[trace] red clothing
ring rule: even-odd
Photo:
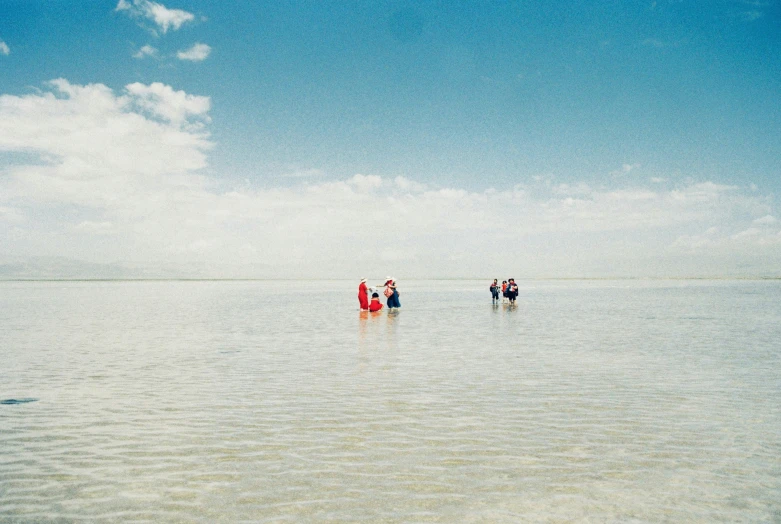
[[[358,289],[358,296],[360,307],[363,311],[364,310],[369,308],[369,303],[366,282],[361,282]]]
[[[372,300],[369,306],[369,311],[374,312],[379,311],[383,308],[383,304],[379,301],[379,298],[375,298],[377,299],[372,299]]]

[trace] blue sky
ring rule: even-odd
[[[123,0],[107,2],[0,0],[0,94],[3,98],[0,149],[0,255],[19,257],[59,256],[84,261],[219,276],[295,275],[352,276],[354,272],[406,273],[410,276],[481,276],[499,270],[534,276],[773,274],[781,261],[777,195],[781,192],[781,6],[773,0],[614,2],[244,2]],[[133,160],[152,151],[146,145],[122,139],[136,123],[157,143],[190,141],[192,149],[160,148],[160,171]],[[99,85],[107,113],[98,113],[90,91],[82,105],[70,89]],[[77,114],[86,119],[81,128],[48,137],[53,122]],[[91,132],[106,137],[110,160],[88,147]],[[139,200],[127,210],[113,204],[124,191]],[[506,251],[510,241],[518,263],[482,255]],[[48,96],[71,103],[30,108]],[[396,245],[373,240],[391,234],[402,235]],[[128,163],[109,171],[106,166],[127,153]],[[286,251],[286,238],[308,246]],[[109,132],[99,122],[117,121]],[[366,236],[358,241],[356,220]],[[203,265],[190,270],[193,257]]]

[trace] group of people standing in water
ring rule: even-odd
[[[381,303],[379,294],[375,289],[384,288],[383,293],[386,298],[387,306],[390,310],[396,308],[400,308],[399,293],[396,287],[396,280],[388,275],[384,284],[377,286],[368,286],[366,277],[361,279],[358,290],[358,298],[361,311],[377,312],[383,308],[383,304]]]
[[[399,293],[394,277],[388,276],[383,284],[376,286],[368,286],[366,277],[361,279],[358,289],[358,298],[361,311],[377,312],[383,309],[383,305],[380,300],[380,294],[376,291],[383,287],[383,294],[386,298],[387,308],[391,310],[396,308],[400,308]],[[498,304],[500,300],[514,305],[518,295],[518,286],[513,277],[499,284],[498,279],[494,279],[489,287],[492,297],[492,304]]]
[[[502,301],[509,301],[510,305],[514,305],[518,294],[518,287],[513,278],[508,279],[510,280],[504,281],[499,286],[498,279],[494,279],[489,288],[492,295],[492,303],[498,304],[500,299],[500,292],[502,297]]]

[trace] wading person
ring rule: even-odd
[[[383,307],[383,305],[380,301],[379,294],[377,293],[372,293],[371,301],[368,308],[370,312],[376,312],[380,311]]]
[[[396,281],[389,277],[385,284],[385,289],[384,293],[387,299],[387,307],[390,309],[396,308],[400,308],[399,293],[396,287]]]
[[[362,278],[359,285],[358,290],[358,298],[361,311],[369,309],[368,291],[366,283],[367,278]]]
[[[507,294],[511,305],[514,305],[518,294],[518,288],[513,278],[511,278],[508,283]]]
[[[499,287],[498,280],[494,279],[489,288],[490,291],[492,296],[492,303],[498,303],[499,299],[500,299],[499,294]]]

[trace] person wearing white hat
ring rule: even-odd
[[[386,280],[384,293],[387,299],[387,306],[389,309],[400,308],[399,293],[396,287],[396,280],[392,277],[388,277]]]
[[[358,292],[358,298],[361,311],[369,310],[369,306],[368,291],[366,283],[367,279],[366,278],[362,278],[359,285]]]
[[[381,285],[385,288],[383,293],[386,298],[390,300],[391,294],[392,296],[393,291],[391,287],[393,280],[391,276],[387,276],[384,283]]]

